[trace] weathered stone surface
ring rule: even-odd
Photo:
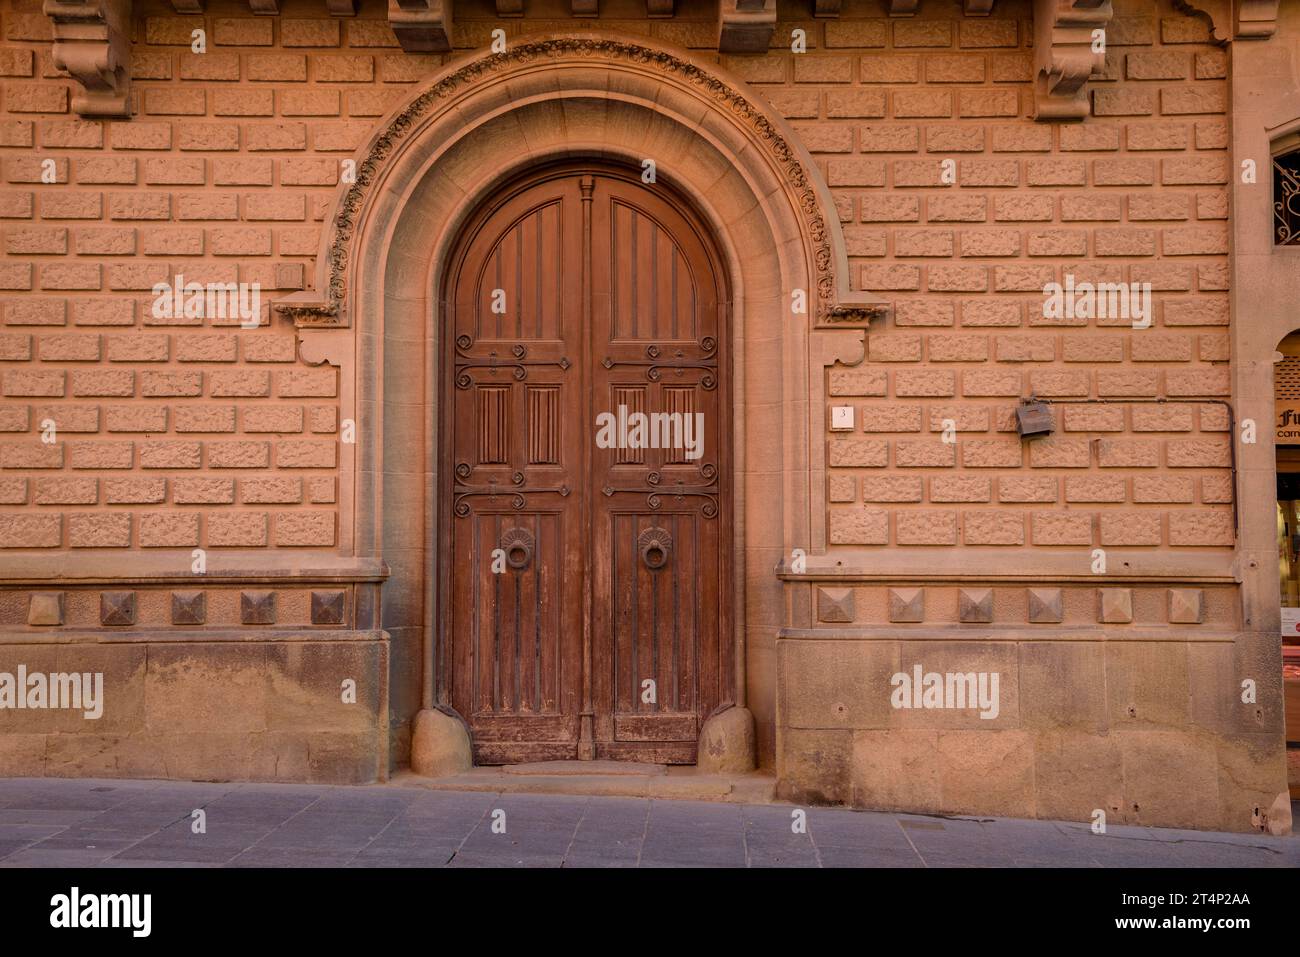
[[[1126,818],[1134,823],[1211,829],[1220,819],[1219,788],[1219,771],[1213,743],[1201,736],[1174,731],[1128,731],[1117,735],[1122,757]]]
[[[854,732],[851,772],[851,803],[855,806],[881,810],[906,810],[916,813],[940,813],[945,809],[941,784],[942,770],[939,752],[939,732],[934,730],[904,730],[886,731],[865,730]]]
[[[1105,646],[1101,642],[1081,641],[1030,641],[1019,644],[1020,719],[1022,727],[1095,733],[1104,732],[1108,726],[1106,691]]]
[[[462,772],[473,765],[469,733],[460,719],[438,710],[425,709],[418,712],[414,720],[411,743],[411,769],[413,773],[426,777],[440,777]]]
[[[1037,814],[1043,818],[1091,823],[1096,810],[1103,811],[1109,824],[1129,821],[1124,802],[1124,774],[1118,734],[1095,734],[1089,731],[1062,730],[1055,732],[1038,733],[1034,743],[1034,767]]]
[[[699,737],[697,768],[703,773],[728,774],[742,774],[754,770],[756,759],[756,742],[753,716],[747,708],[732,706],[713,714],[705,721]]]
[[[800,640],[780,640],[777,644],[778,726],[788,728],[830,729],[835,728],[884,728],[892,723],[889,695],[891,675],[899,670],[899,651],[896,641]]]
[[[830,804],[853,803],[851,780],[853,745],[853,732],[848,730],[814,730],[790,728],[780,730],[777,772],[777,794],[779,798],[797,803]]]

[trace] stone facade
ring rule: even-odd
[[[410,21],[378,4],[109,1],[92,40],[70,32],[74,3],[3,0],[0,48],[0,671],[102,670],[117,704],[96,727],[53,712],[0,711],[0,762],[9,773],[369,781],[409,763],[412,720],[438,708],[437,354],[430,343],[431,281],[469,208],[520,166],[567,154],[657,163],[713,225],[736,287],[736,590],[739,705],[753,713],[758,764],[775,772],[784,797],[904,810],[1052,817],[1229,829],[1289,830],[1272,532],[1272,441],[1236,442],[1243,418],[1271,421],[1269,368],[1298,272],[1269,239],[1268,144],[1287,123],[1300,127],[1300,12],[1272,3],[1118,0],[1113,4],[859,0],[747,4],[609,0],[581,18],[564,2],[434,4]],[[891,676],[924,672],[1000,674],[999,715],[893,707]],[[263,295],[257,322],[158,313],[156,284],[255,283]],[[1149,283],[1149,317],[1049,315],[1048,284]],[[1054,433],[1029,441],[1017,435],[1017,403],[1031,395],[1049,402]],[[1257,160],[1259,184],[1237,182],[1244,159]],[[809,311],[791,314],[792,291],[808,293]]]

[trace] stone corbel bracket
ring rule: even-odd
[[[1105,64],[1104,44],[1095,43],[1095,31],[1104,31],[1113,14],[1110,0],[1034,0],[1035,95],[1037,120],[1044,121],[1082,118],[1090,113],[1086,85],[1093,75],[1103,72]]]
[[[720,53],[765,53],[769,48],[775,29],[777,17],[776,0],[720,0],[720,19],[718,48]]]
[[[1219,45],[1225,45],[1234,39],[1253,40],[1267,39],[1275,34],[1280,0],[1175,0],[1175,6],[1185,13],[1205,16],[1209,21],[1212,39]]]
[[[55,66],[68,72],[82,88],[72,96],[73,111],[83,116],[130,117],[130,0],[44,0],[43,11],[53,23],[52,59]]]
[[[452,0],[388,0],[389,23],[403,50],[408,53],[425,52],[448,52],[451,48],[452,20]]]

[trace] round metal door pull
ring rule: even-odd
[[[521,570],[527,567],[531,561],[534,549],[534,539],[531,533],[521,528],[514,528],[505,533],[501,540],[500,546],[504,552],[507,565],[512,569]]]
[[[659,570],[667,564],[670,556],[672,545],[671,535],[665,529],[653,527],[642,532],[638,539],[639,550],[644,564],[651,570]]]

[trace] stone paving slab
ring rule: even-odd
[[[1097,836],[1083,823],[941,817],[781,805],[510,792],[435,790],[387,786],[347,787],[61,779],[0,779],[0,867],[531,867],[1153,867],[1300,867],[1300,838],[1121,826]],[[194,833],[192,811],[205,811],[206,833]],[[798,809],[804,811],[803,829],[794,828]]]

